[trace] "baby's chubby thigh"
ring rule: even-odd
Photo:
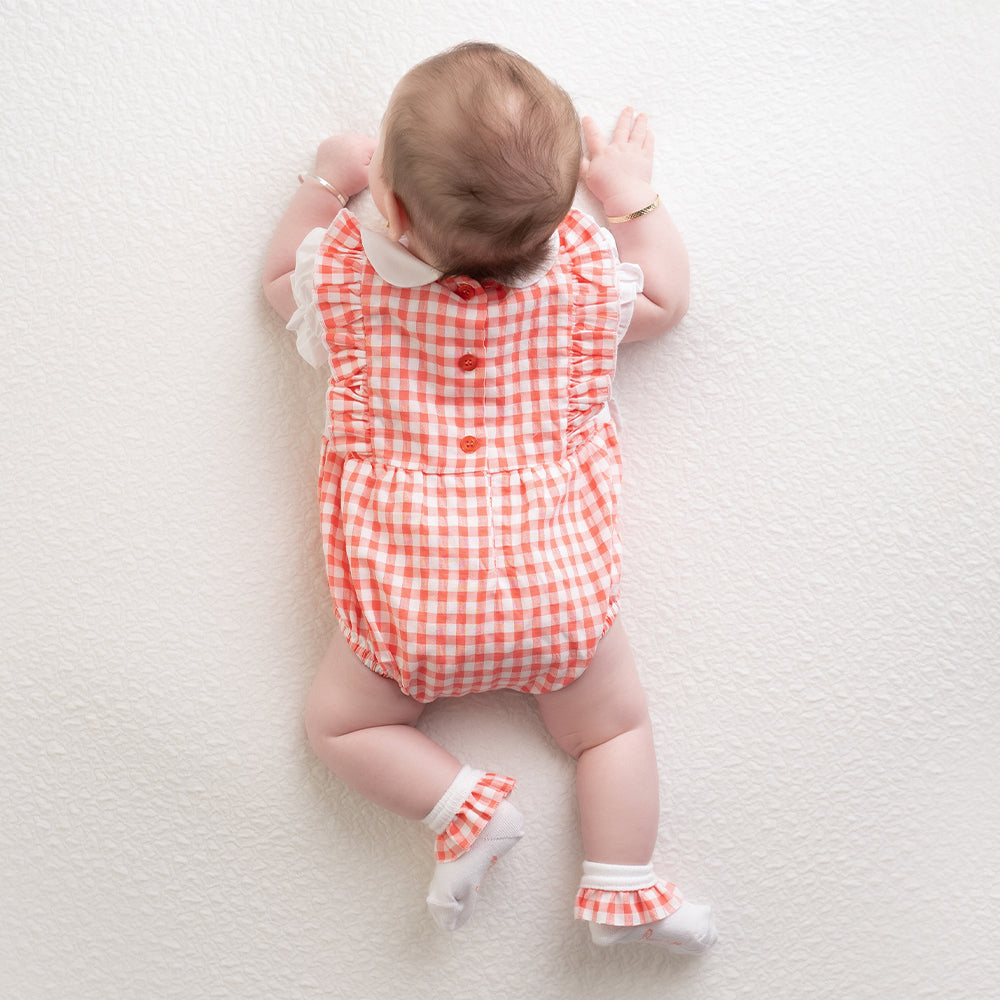
[[[320,665],[306,702],[305,727],[314,751],[334,774],[368,799],[408,818],[420,819],[427,815],[457,775],[461,765],[454,757],[414,727],[424,706],[405,694],[394,681],[371,671],[354,653],[344,636],[335,634]]]
[[[639,677],[623,623],[618,617],[600,641],[589,665],[579,677],[564,688],[536,696],[542,717],[551,735],[566,752],[577,758],[585,751],[630,731],[649,726],[647,699]]]
[[[372,670],[357,656],[339,629],[331,640],[318,668],[307,699],[305,714],[306,728],[311,740],[339,737],[359,730],[388,725],[415,725],[424,706],[405,694],[395,681]]]

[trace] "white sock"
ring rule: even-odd
[[[443,833],[469,797],[475,787],[484,776],[485,772],[474,770],[466,764],[460,770],[452,783],[432,810],[422,821],[427,826],[436,834]]]
[[[685,953],[696,954],[706,951],[715,943],[717,937],[710,906],[684,902],[673,914],[657,922],[626,927],[615,926],[593,922],[589,923],[592,940],[596,945],[605,946],[633,942],[645,942]]]
[[[595,944],[603,946],[632,942],[646,942],[678,951],[694,954],[704,952],[715,943],[717,935],[709,906],[682,902],[678,909],[665,918],[645,924],[622,926],[589,921],[591,937]],[[618,866],[585,861],[581,887],[614,892],[638,892],[657,881],[652,866]]]
[[[427,898],[429,911],[441,930],[453,931],[466,923],[474,910],[478,889],[488,870],[517,843],[523,834],[523,816],[506,798],[497,808],[490,820],[468,850],[455,860],[436,863]],[[424,821],[436,833],[444,832],[483,774],[464,766],[453,784]]]

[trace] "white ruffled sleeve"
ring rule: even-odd
[[[644,286],[644,277],[641,268],[633,263],[619,262],[616,269],[616,276],[620,302],[619,324],[617,332],[617,342],[621,342],[627,332],[633,316],[636,301]]]
[[[287,324],[287,329],[296,334],[296,346],[299,353],[313,367],[320,368],[328,364],[329,358],[325,337],[326,331],[317,303],[314,278],[316,254],[327,233],[323,228],[316,228],[309,232],[296,252],[295,267],[291,280],[293,296],[297,307]]]
[[[616,334],[619,345],[627,332],[633,316],[636,301],[644,286],[644,274],[637,264],[617,260],[617,249],[616,252],[616,279],[619,298],[619,321]],[[624,437],[626,430],[625,420],[613,395],[608,403],[611,416],[620,437]]]
[[[617,247],[613,236],[607,228],[601,227],[600,231],[615,258],[616,281],[619,303],[619,322],[616,338],[619,345],[626,334],[633,317],[636,300],[643,290],[644,284],[644,274],[637,264],[621,261],[618,256]]]

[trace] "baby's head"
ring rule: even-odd
[[[508,283],[529,274],[545,260],[549,238],[571,207],[578,181],[582,152],[580,122],[568,95],[528,61],[495,45],[468,43],[424,61],[405,75],[394,91],[382,123],[379,159],[382,183],[395,195],[409,217],[411,237],[420,255],[447,274],[465,274],[480,279],[491,278]]]

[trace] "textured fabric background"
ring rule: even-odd
[[[2,204],[0,554],[0,994],[19,1000],[391,998],[988,998],[1000,980],[1000,805],[996,774],[1000,740],[1000,463],[997,456],[1000,360],[1000,10],[991,0],[796,2],[390,2],[3,1],[0,49]],[[305,746],[300,705],[331,626],[319,547],[314,482],[324,389],[264,303],[258,282],[267,240],[318,140],[334,130],[375,130],[394,80],[417,59],[471,36],[501,41],[539,63],[608,128],[625,102],[650,111],[658,139],[657,182],[691,248],[694,303],[670,338],[623,351],[616,392],[627,423],[626,608],[653,711],[662,765],[661,873],[717,908],[720,945],[694,962],[644,950],[596,951],[569,917],[581,859],[570,764],[545,735],[531,701],[508,693],[434,706],[424,724],[466,761],[517,775],[528,835],[484,885],[474,922],[451,938],[434,930],[422,902],[432,866],[430,833],[375,809],[328,777]]]

